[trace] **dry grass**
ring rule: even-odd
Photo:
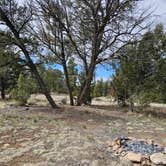
[[[48,102],[46,98],[43,94],[32,94],[30,98],[28,100],[28,104],[32,105],[47,106],[48,104]],[[63,99],[66,99],[67,100],[67,104],[69,104],[69,99],[68,95],[64,94],[58,94],[52,93],[51,95],[56,103],[59,104],[60,104]]]

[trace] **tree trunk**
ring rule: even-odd
[[[87,79],[85,81],[83,85],[83,88],[82,86],[78,96],[77,105],[80,106],[82,104],[87,104],[89,95],[90,95],[90,89],[92,88],[90,88],[92,80],[93,80],[93,76],[95,68],[95,66],[96,65],[92,64],[89,69],[88,76],[87,74]]]
[[[130,111],[133,112],[134,112],[134,105],[133,98],[131,96],[129,100],[130,101],[129,105],[130,103]]]
[[[5,82],[3,77],[0,78],[1,82],[1,96],[2,100],[5,100]]]
[[[73,107],[74,103],[72,90],[70,83],[68,71],[66,64],[67,63],[63,63],[63,67],[66,81],[66,84],[68,89],[70,101],[70,105],[72,105]]]
[[[37,81],[41,89],[41,90],[46,97],[50,104],[53,108],[58,108],[58,107],[55,103],[53,99],[49,93],[45,85],[45,84],[40,76],[38,71],[29,54],[29,53],[26,48],[20,37],[19,31],[16,30],[15,27],[6,14],[2,9],[0,6],[0,14],[1,20],[5,22],[6,24],[10,29],[12,31],[15,38],[14,43],[16,43],[16,45],[21,49],[24,54],[27,61],[27,63],[30,68],[32,73],[34,74]],[[26,23],[25,21],[24,23]],[[16,42],[15,41],[16,39]]]
[[[40,87],[42,92],[46,97],[53,109],[54,108],[58,108],[58,107],[55,103],[48,90],[44,82],[40,76],[38,71],[35,65],[31,59],[28,52],[23,44],[21,44],[19,45],[25,56],[28,63],[28,67],[29,66],[32,73],[34,74],[37,81]]]

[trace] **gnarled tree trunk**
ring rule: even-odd
[[[92,64],[89,68],[88,74],[86,79],[81,88],[78,96],[77,104],[78,106],[83,104],[87,104],[89,95],[90,95],[91,83],[92,82],[95,69],[95,64]]]

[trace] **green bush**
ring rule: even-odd
[[[18,89],[17,88],[13,88],[12,90],[11,88],[9,95],[11,99],[13,99],[17,100],[18,96],[17,97],[18,93]]]
[[[20,105],[22,105],[26,104],[27,101],[30,96],[31,92],[32,88],[33,89],[32,85],[31,80],[25,77],[21,74],[20,73],[17,83],[17,87],[11,90],[10,95],[11,98],[14,99],[19,102]]]
[[[148,91],[144,91],[140,92],[140,94],[138,96],[138,101],[142,106],[146,106],[150,104],[152,102],[156,102],[160,103],[162,100],[162,94],[161,94],[158,92],[154,90],[150,90]]]

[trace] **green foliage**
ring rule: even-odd
[[[74,58],[70,58],[68,64],[67,65],[68,69],[69,79],[71,87],[71,89],[73,93],[73,95],[77,95],[78,93],[77,81],[78,75],[78,70],[76,69],[77,65],[74,61]]]
[[[21,105],[27,104],[26,103],[27,101],[30,96],[33,92],[36,86],[36,85],[33,79],[27,77],[22,74],[20,74],[17,82],[17,88],[11,90],[10,95],[11,98],[17,100],[20,104]]]
[[[128,89],[128,79],[124,74],[122,71],[118,71],[117,75],[115,76],[113,80],[113,84],[115,88],[114,91],[115,89],[115,96],[112,97],[116,97],[117,100],[119,104],[123,105],[127,105],[125,104],[127,97],[128,99],[129,94]]]
[[[109,85],[110,87],[109,82],[110,81],[105,81],[102,79],[101,79],[97,81],[93,84],[93,95],[91,96],[96,97],[106,96],[109,95],[109,90],[110,92]]]
[[[120,63],[113,81],[114,87],[115,85],[117,99],[125,101],[134,96],[142,105],[146,105],[152,102],[166,102],[166,97],[165,93],[166,89],[166,71],[165,73],[166,67],[166,59],[165,55],[166,51],[166,33],[164,33],[163,25],[157,25],[154,31],[150,31],[145,34],[140,42],[136,42],[136,44],[125,47],[121,52],[122,56],[120,59]]]
[[[56,69],[50,69],[46,70],[42,73],[42,77],[47,86],[49,91],[52,92],[62,93],[65,92],[64,84],[64,80],[63,75],[61,71]]]
[[[93,96],[98,97],[103,96],[104,83],[102,78],[101,80],[98,80],[95,85],[94,87]]]
[[[3,38],[3,34],[0,33],[1,40],[0,47],[0,84],[1,94],[4,93],[4,97],[5,97],[5,93],[11,90],[16,85],[20,72],[22,72],[24,71],[24,67],[22,65],[22,61],[20,61],[19,55],[13,52],[13,50],[6,44],[6,40]]]

